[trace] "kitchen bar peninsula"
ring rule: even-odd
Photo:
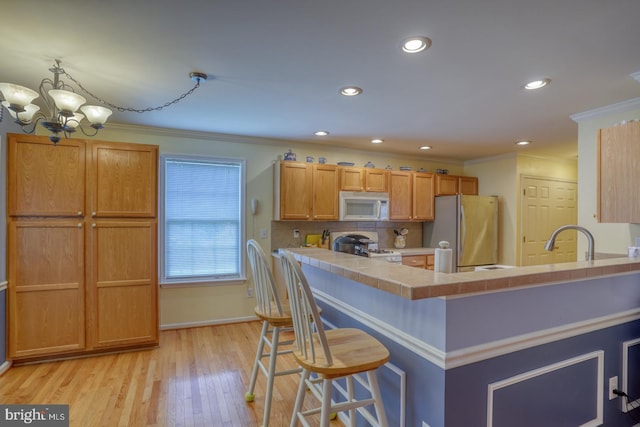
[[[630,424],[625,404],[621,398],[609,399],[609,378],[617,377],[619,387],[634,400],[640,398],[640,259],[619,258],[486,271],[444,274],[327,250],[325,249],[290,249],[300,261],[329,327],[360,327],[380,339],[391,351],[391,360],[379,374],[390,425],[419,427],[470,426],[617,426]]]

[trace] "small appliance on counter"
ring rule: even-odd
[[[379,237],[377,232],[365,231],[345,231],[341,232],[330,232],[331,248],[336,251],[382,260],[393,263],[401,263],[402,258],[400,253],[392,250],[380,249],[378,246]]]

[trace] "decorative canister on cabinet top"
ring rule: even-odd
[[[295,161],[296,161],[296,154],[291,151],[293,150],[289,149],[288,152],[284,153],[284,160]]]

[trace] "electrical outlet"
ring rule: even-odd
[[[293,229],[293,237],[295,238],[299,238],[300,236],[300,234],[299,229]]]
[[[618,389],[618,378],[619,377],[615,376],[609,379],[609,400],[612,400],[618,397],[618,396],[613,393],[613,390]]]
[[[268,233],[266,228],[261,228],[260,231],[260,236],[262,239],[266,239],[268,237]]]
[[[247,291],[247,297],[249,298],[253,298],[254,296],[254,288],[248,288]]]

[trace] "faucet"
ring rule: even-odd
[[[556,238],[559,233],[565,230],[569,229],[573,229],[581,232],[587,237],[588,241],[588,250],[585,257],[586,261],[594,261],[594,240],[593,236],[586,228],[576,225],[565,225],[559,227],[553,231],[550,237],[546,243],[544,249],[551,252],[554,248]]]

